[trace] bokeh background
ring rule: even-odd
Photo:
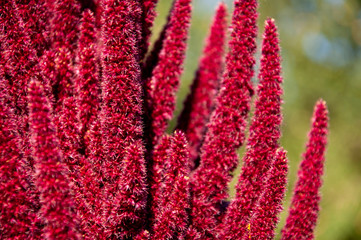
[[[259,0],[259,42],[263,31],[264,21],[268,16],[275,19],[279,29],[282,50],[284,86],[284,99],[283,112],[284,116],[282,145],[288,152],[290,167],[288,192],[285,206],[287,210],[298,167],[307,138],[314,103],[321,97],[328,103],[330,115],[330,131],[322,195],[321,211],[316,231],[316,239],[325,240],[361,240],[361,234],[361,54],[361,0]],[[214,12],[219,0],[193,0],[193,15],[185,68],[178,97],[176,116],[181,111],[183,101],[188,93]],[[164,23],[172,1],[168,0],[160,0],[157,9],[159,14],[154,27],[153,41],[156,39]],[[232,0],[226,0],[230,14],[233,7]],[[239,169],[234,174],[234,180],[231,185],[231,189],[237,181]],[[288,211],[284,211],[280,225],[281,228]],[[244,150],[240,149],[240,160]],[[260,53],[260,48],[258,48],[258,60]],[[173,120],[170,129],[175,125]],[[232,188],[231,196],[235,194]]]

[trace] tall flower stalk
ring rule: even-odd
[[[218,6],[189,97],[173,134],[165,133],[175,109],[176,95],[183,69],[192,9],[192,0],[174,0],[166,23],[152,50],[148,48],[158,0],[31,1],[9,0],[0,3],[0,169],[0,235],[2,239],[122,239],[127,240],[192,239],[274,239],[286,190],[288,163],[285,150],[280,146],[282,89],[280,50],[276,24],[273,19],[268,19],[265,24],[260,62],[259,84],[255,87],[251,80],[254,75],[257,29],[257,0],[235,0],[229,42],[227,48],[227,8],[223,2]],[[282,239],[313,239],[319,208],[321,182],[327,139],[328,118],[325,101],[319,101],[316,106],[309,141],[299,171],[299,175],[286,224],[282,231]],[[228,185],[240,161],[236,151],[245,141],[247,121],[250,125],[241,174],[237,185],[235,198],[229,201]],[[252,119],[248,119],[254,89],[257,89]]]

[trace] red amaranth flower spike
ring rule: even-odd
[[[149,145],[155,145],[166,129],[169,121],[172,117],[175,106],[175,96],[179,83],[181,74],[183,70],[182,66],[185,57],[186,45],[186,41],[188,37],[188,32],[190,24],[191,12],[191,0],[175,0],[166,31],[162,49],[159,56],[158,64],[153,70],[151,78],[146,81],[146,104],[148,113],[147,114],[150,118],[149,126],[146,126],[147,131],[145,132],[150,135]]]
[[[59,0],[53,1],[47,0],[47,4],[52,14],[52,18],[50,22],[50,37],[52,45],[47,53],[48,64],[51,66],[50,71],[45,74],[44,79],[49,78],[50,84],[55,101],[55,108],[61,109],[64,100],[68,97],[73,97],[73,84],[74,70],[73,61],[75,57],[75,52],[77,45],[78,33],[79,31],[78,26],[80,21],[81,15],[80,11],[81,7],[79,2],[75,0]],[[57,122],[55,127],[58,127]]]
[[[189,142],[191,168],[195,168],[194,163],[199,156],[199,149],[203,140],[204,133],[206,132],[206,124],[208,123],[211,113],[215,106],[215,98],[220,86],[222,70],[224,61],[223,57],[226,38],[227,22],[227,9],[225,3],[220,3],[217,9],[210,32],[210,34],[207,40],[203,55],[193,83],[191,88],[191,92],[188,96],[184,104],[184,108],[178,120],[178,129],[184,131]]]
[[[100,101],[101,93],[99,81],[99,61],[96,50],[96,31],[94,14],[87,8],[82,15],[77,53],[77,73],[75,81],[75,90],[77,91],[76,100],[76,104],[78,111],[77,117],[79,124],[79,145],[85,156],[80,164],[79,182],[81,182],[81,188],[83,197],[79,198],[79,211],[82,211],[82,223],[88,237],[95,237],[98,239],[104,237],[101,227],[101,202],[103,199],[102,192],[100,187],[101,183],[102,170],[101,163],[102,156],[101,155],[101,133],[97,131],[100,127],[98,117],[100,109]]]
[[[103,100],[100,118],[104,149],[103,154],[103,174],[106,200],[104,199],[105,222],[108,226],[107,235],[112,236],[117,234],[134,236],[142,230],[146,205],[143,201],[146,197],[146,182],[140,180],[146,177],[146,167],[144,157],[142,118],[142,91],[140,83],[140,68],[137,59],[135,28],[135,24],[131,21],[133,14],[127,11],[131,6],[128,1],[111,0],[102,2],[103,13],[102,18],[102,40],[103,44],[102,55],[102,92]],[[138,184],[127,185],[128,181],[138,181]],[[136,166],[138,171],[134,171],[131,166]],[[119,234],[118,229],[125,232]],[[128,199],[132,194],[134,199]],[[124,203],[118,202],[127,199]]]
[[[144,231],[146,216],[145,208],[147,203],[146,180],[146,172],[143,151],[144,151],[143,146],[138,146],[132,143],[126,150],[124,158],[120,165],[120,172],[116,167],[113,174],[118,174],[118,181],[112,187],[107,189],[106,196],[110,197],[110,194],[115,194],[114,199],[112,198],[105,199],[105,201],[113,200],[107,204],[112,206],[110,216],[107,220],[108,228],[106,228],[107,233],[107,237],[113,238],[114,237],[119,236],[123,239],[129,237],[134,237],[140,234]]]
[[[104,230],[104,220],[103,215],[104,213],[103,208],[106,197],[103,190],[104,182],[104,160],[101,125],[98,118],[90,127],[86,136],[91,140],[87,146],[85,153],[85,158],[80,169],[81,182],[84,196],[81,203],[80,208],[83,208],[85,213],[82,217],[82,223],[85,234],[86,237],[98,239],[104,239],[106,238]]]
[[[44,237],[48,239],[80,239],[77,216],[74,207],[74,202],[67,173],[67,169],[61,155],[59,146],[56,137],[55,127],[53,125],[51,117],[51,108],[47,99],[43,88],[38,81],[31,81],[29,88],[29,107],[30,119],[31,141],[33,149],[33,156],[35,160],[36,176],[35,174],[36,185],[40,192],[40,200],[41,204],[40,215],[43,219],[45,223],[44,232]]]
[[[28,178],[27,173],[20,163],[21,161],[21,157],[19,149],[17,145],[18,137],[15,133],[16,118],[14,116],[5,105],[0,98],[0,193],[0,227],[1,237],[4,239],[28,239],[30,236],[37,239],[41,239],[41,231],[40,227],[35,225],[40,222],[39,221],[37,214],[39,208],[38,203],[34,198],[34,194],[30,192],[32,188],[27,180]]]
[[[86,148],[89,144],[90,140],[88,131],[98,116],[100,105],[100,99],[101,93],[99,84],[99,69],[96,48],[96,37],[95,18],[93,13],[87,8],[83,13],[80,28],[80,34],[78,44],[77,57],[78,61],[77,68],[77,74],[75,82],[75,88],[78,94],[76,95],[77,100],[78,114],[80,135],[83,147]]]
[[[36,55],[39,59],[43,54],[44,50],[46,50],[49,46],[49,39],[47,38],[49,33],[47,30],[49,16],[49,12],[46,7],[46,0],[17,0],[13,2],[18,17],[19,17],[21,25],[25,34],[29,37],[31,47],[36,50]]]
[[[260,239],[265,240],[270,240],[274,239],[276,227],[279,221],[278,215],[283,209],[282,204],[285,196],[287,181],[288,163],[286,153],[283,149],[279,149],[275,155],[275,158],[271,168],[268,173],[266,186],[264,191],[253,213],[248,226],[248,232],[243,236],[243,240],[247,240],[251,239],[258,240]]]
[[[156,13],[155,9],[158,2],[158,0],[143,0],[142,3],[142,40],[140,45],[141,55],[141,60],[147,52],[149,44],[149,40],[151,35],[151,29],[153,25],[154,20],[157,14]]]
[[[234,170],[238,163],[238,157],[236,151],[243,143],[246,123],[250,106],[249,102],[253,93],[253,89],[251,79],[254,73],[253,67],[255,62],[254,55],[256,48],[256,40],[257,28],[256,24],[257,14],[257,2],[254,0],[247,0],[243,1],[235,0],[235,7],[232,22],[232,30],[231,40],[229,44],[230,50],[226,59],[226,70],[224,75],[223,84],[217,99],[217,106],[212,114],[203,145],[201,149],[201,160],[199,168],[195,170],[191,183],[193,193],[191,217],[192,221],[191,227],[197,232],[201,233],[201,238],[213,238],[215,234],[216,218],[220,213],[219,208],[222,200],[227,198],[227,188],[231,178],[230,172]]]
[[[128,2],[128,7],[127,11],[128,17],[128,22],[132,23],[133,27],[131,30],[136,40],[134,51],[134,53],[136,57],[137,62],[140,63],[142,60],[144,56],[143,48],[142,48],[144,44],[143,41],[143,18],[142,20],[143,14],[143,6],[141,2],[141,1],[128,0],[124,0]]]
[[[240,177],[236,189],[237,193],[234,199],[228,208],[222,223],[219,228],[222,239],[240,239],[246,232],[246,228],[252,213],[264,189],[266,174],[270,167],[275,153],[279,146],[279,140],[281,135],[280,126],[282,120],[281,109],[282,82],[280,61],[281,61],[279,53],[280,51],[277,29],[273,19],[268,19],[265,23],[265,31],[263,37],[261,64],[260,74],[259,76],[260,82],[258,88],[258,97],[255,103],[255,111],[250,128],[250,134],[247,142],[246,151]]]
[[[161,196],[158,215],[156,216],[152,235],[154,239],[183,239],[186,229],[188,220],[189,198],[190,198],[189,191],[189,153],[187,147],[187,142],[184,133],[176,131],[171,138],[171,144],[168,159],[167,157],[164,166],[164,178],[161,187]]]
[[[14,1],[5,1],[0,3],[0,22],[1,26],[0,33],[0,39],[3,51],[2,52],[1,66],[5,75],[9,89],[8,90],[9,96],[6,96],[6,104],[11,105],[15,115],[18,119],[18,129],[22,137],[24,135],[24,125],[22,117],[25,113],[27,108],[26,94],[26,86],[28,85],[29,75],[29,71],[33,65],[34,61],[35,51],[29,44],[29,38],[21,27],[19,15],[18,15],[14,5]]]
[[[34,2],[20,1],[2,1],[0,4],[0,40],[1,44],[0,69],[1,75],[0,98],[13,114],[14,120],[17,123],[13,126],[13,130],[17,132],[17,146],[22,158],[19,158],[19,167],[25,168],[21,170],[26,177],[23,181],[27,181],[28,185],[28,194],[35,194],[30,197],[34,200],[33,205],[39,205],[39,199],[38,192],[34,186],[33,177],[34,163],[31,155],[28,120],[28,115],[27,98],[28,92],[27,87],[30,80],[36,73],[34,67],[38,61],[38,56],[41,51],[32,37],[36,34],[31,31],[26,31],[29,29],[43,31],[43,27],[34,27],[39,21],[44,20],[44,13],[40,10],[43,6],[41,0],[35,7]],[[32,7],[26,11],[21,9],[22,4]],[[25,22],[27,14],[31,16],[29,22]],[[35,13],[38,22],[33,22],[35,18]],[[38,38],[39,43],[46,45]]]
[[[149,192],[150,198],[149,200],[150,204],[150,225],[154,224],[154,219],[159,213],[159,206],[161,202],[162,196],[161,187],[164,180],[164,167],[167,160],[170,156],[171,136],[166,134],[162,136],[159,142],[155,147],[152,156],[151,161],[150,167],[151,165],[151,170],[148,176],[149,176],[150,194]]]
[[[314,231],[317,221],[319,209],[320,195],[319,191],[321,187],[322,183],[321,179],[323,172],[328,130],[328,113],[326,104],[323,100],[319,100],[315,107],[312,122],[312,128],[309,134],[309,140],[298,173],[298,180],[295,186],[294,192],[289,212],[289,216],[287,217],[286,224],[282,230],[282,235],[281,239],[314,239]]]
[[[142,142],[142,128],[141,126],[142,106],[139,65],[136,60],[135,42],[136,42],[133,29],[135,27],[132,22],[128,21],[128,14],[127,10],[130,5],[125,1],[115,1],[104,1],[103,6],[104,9],[102,23],[103,23],[102,36],[104,46],[102,54],[102,73],[103,77],[102,88],[103,99],[102,114],[102,124],[104,140],[105,153],[110,162],[121,162],[124,150],[128,146],[130,142]]]

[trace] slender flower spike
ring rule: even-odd
[[[36,52],[36,57],[40,58],[43,54],[45,49],[49,48],[49,39],[47,39],[48,31],[46,31],[47,26],[49,17],[49,12],[46,6],[46,0],[16,0],[12,1],[15,7],[16,15],[19,17],[21,25],[25,34],[29,37],[30,41],[30,45]],[[35,63],[38,61],[34,58]]]
[[[306,147],[306,152],[304,153],[298,174],[298,180],[296,184],[286,224],[282,230],[282,239],[314,239],[314,231],[317,221],[319,209],[320,195],[319,191],[322,184],[322,179],[324,163],[328,129],[328,113],[326,104],[323,100],[319,100],[315,107],[312,122],[312,128],[309,134],[309,141]]]
[[[169,160],[167,160],[170,156],[171,141],[172,137],[166,134],[162,136],[159,142],[155,147],[153,152],[152,161],[151,165],[152,169],[149,173],[150,191],[150,197],[149,201],[151,202],[150,213],[151,218],[150,220],[152,224],[155,219],[153,218],[159,214],[159,207],[162,200],[162,186],[164,179],[164,169],[165,163]]]
[[[147,52],[149,43],[149,39],[151,35],[151,29],[153,25],[154,20],[157,14],[156,13],[155,8],[157,4],[158,0],[143,0],[142,3],[142,21],[143,25],[142,26],[142,41],[140,47],[140,49],[142,52],[141,60],[143,58],[145,53]]]
[[[282,120],[281,111],[281,99],[282,91],[281,87],[282,79],[280,75],[281,70],[280,63],[278,36],[276,27],[273,19],[268,19],[265,24],[265,32],[263,38],[261,65],[260,73],[259,77],[260,81],[258,88],[258,98],[255,104],[255,111],[250,128],[250,133],[246,149],[246,152],[240,178],[236,188],[237,192],[235,198],[230,205],[220,228],[222,231],[221,235],[223,239],[240,239],[246,232],[246,228],[252,213],[258,200],[264,189],[266,174],[270,167],[275,153],[279,147],[280,129],[280,125]]]
[[[172,118],[175,107],[175,96],[179,83],[181,74],[183,70],[182,67],[185,56],[187,36],[190,24],[191,12],[191,0],[175,0],[170,17],[169,23],[166,29],[165,37],[162,50],[160,52],[158,64],[153,70],[151,78],[146,81],[146,100],[148,115],[151,120],[148,131],[151,137],[149,144],[155,145],[163,134],[167,127],[168,121]]]
[[[104,138],[104,146],[111,165],[116,162],[120,162],[124,155],[124,149],[132,142],[140,143],[142,140],[142,126],[141,128],[142,105],[140,79],[140,70],[139,65],[136,60],[136,54],[135,47],[136,39],[133,31],[135,27],[132,23],[128,21],[129,14],[127,10],[130,6],[127,1],[104,1],[103,6],[104,9],[102,23],[103,21],[102,37],[104,45],[102,55],[102,71],[103,75],[102,92],[103,101],[102,112],[102,125]]]
[[[206,125],[215,106],[215,98],[219,88],[223,64],[223,59],[224,47],[226,39],[227,22],[226,19],[227,11],[225,3],[220,3],[217,9],[207,42],[204,52],[191,89],[192,89],[191,93],[187,98],[184,104],[184,108],[178,120],[178,129],[184,131],[189,142],[190,154],[190,160],[193,166],[195,161],[199,156],[199,149],[203,140],[204,133],[206,132]]]
[[[47,0],[48,6],[52,13],[52,18],[50,22],[50,37],[52,44],[50,51],[47,52],[47,65],[51,65],[50,71],[46,73],[44,79],[49,78],[52,91],[55,101],[55,107],[61,109],[64,100],[69,97],[73,97],[73,86],[74,68],[73,61],[75,57],[76,44],[77,42],[79,29],[78,28],[81,16],[80,11],[80,3],[74,0],[61,0],[51,1]],[[56,127],[59,128],[58,123],[56,123]]]
[[[23,30],[21,25],[20,17],[17,13],[13,1],[2,1],[0,8],[0,22],[2,26],[0,30],[0,39],[3,50],[0,61],[9,87],[8,89],[10,96],[7,96],[6,102],[13,106],[15,116],[19,117],[19,122],[20,126],[18,126],[21,135],[24,135],[24,123],[22,117],[26,111],[27,102],[26,95],[27,97],[26,86],[28,85],[29,77],[29,72],[33,64],[35,53],[34,49],[29,44],[29,38]]]
[[[159,214],[155,220],[153,237],[156,239],[183,239],[185,231],[187,226],[188,218],[187,210],[189,209],[189,164],[189,154],[187,148],[187,142],[184,133],[176,131],[172,137],[169,156],[166,160],[164,168],[164,179],[161,188],[162,194],[159,206]]]
[[[110,0],[112,1],[102,1],[103,12],[102,17],[102,40],[103,44],[102,55],[102,95],[103,99],[101,116],[101,125],[104,149],[103,156],[103,168],[105,181],[104,186],[107,199],[104,200],[105,222],[108,226],[107,234],[110,238],[119,235],[133,236],[142,230],[144,223],[146,191],[145,179],[146,175],[146,168],[144,158],[142,115],[142,91],[140,83],[140,67],[137,58],[137,45],[136,26],[132,21],[134,14],[128,9],[137,9],[137,5],[130,1]],[[119,229],[124,232],[119,233]]]
[[[120,236],[123,238],[139,235],[145,226],[145,210],[147,201],[146,188],[146,172],[142,146],[137,146],[133,144],[126,148],[125,157],[121,163],[121,168],[118,174],[120,175],[117,183],[113,186],[120,189],[108,189],[106,195],[108,196],[114,192],[115,192],[114,203],[108,203],[112,205],[110,217],[107,220],[110,227],[106,230],[109,231],[108,237]]]
[[[21,155],[17,145],[18,137],[14,134],[15,124],[13,113],[8,110],[2,100],[0,100],[0,193],[0,227],[1,237],[4,239],[26,239],[31,236],[35,238],[40,238],[40,231],[35,224],[38,223],[37,217],[38,205],[30,191],[29,183],[25,180],[28,178],[27,173],[20,165]]]
[[[278,216],[282,209],[282,205],[285,195],[287,182],[288,162],[286,157],[286,153],[283,149],[279,149],[275,156],[275,158],[271,168],[268,173],[267,181],[265,189],[256,207],[249,224],[249,233],[243,236],[243,240],[254,239],[254,240],[265,239],[271,240],[274,239],[275,233],[275,229],[279,220]]]
[[[222,200],[227,198],[227,188],[231,178],[231,172],[235,169],[238,163],[238,157],[236,151],[243,143],[247,117],[249,112],[251,95],[253,94],[251,79],[253,75],[253,67],[255,62],[254,55],[256,48],[256,38],[257,30],[256,23],[257,15],[256,11],[258,3],[254,0],[247,0],[243,1],[235,0],[235,7],[232,22],[232,32],[229,52],[226,59],[226,68],[223,81],[223,85],[217,98],[217,106],[212,114],[203,145],[201,149],[201,162],[199,167],[194,174],[191,183],[193,193],[192,206],[192,226],[197,232],[202,233],[202,239],[214,237],[215,233],[214,229],[217,223],[216,217],[220,214],[219,208]]]
[[[80,35],[78,43],[78,50],[77,54],[78,60],[77,74],[75,83],[76,89],[78,93],[77,98],[78,116],[80,127],[80,135],[83,145],[89,145],[89,133],[87,133],[97,117],[98,117],[100,97],[100,90],[98,73],[99,69],[98,64],[99,64],[96,53],[96,39],[95,18],[93,13],[88,9],[83,12],[80,28]]]
[[[47,101],[44,90],[39,81],[31,81],[29,88],[29,105],[30,119],[31,141],[33,148],[33,155],[35,160],[36,176],[36,185],[40,192],[40,200],[41,204],[40,215],[44,220],[45,224],[44,233],[44,237],[48,239],[80,239],[77,216],[74,207],[74,202],[69,184],[66,165],[64,164],[56,137],[55,129],[52,122],[49,102]]]

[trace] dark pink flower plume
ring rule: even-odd
[[[286,224],[282,230],[282,239],[314,239],[314,231],[317,221],[319,209],[320,195],[319,191],[321,187],[322,183],[321,179],[323,172],[328,130],[328,113],[326,104],[323,100],[319,100],[315,107],[312,122],[312,128],[309,134],[309,142],[307,143],[306,150],[303,157],[298,174],[298,179],[294,191],[291,205],[289,211],[289,215],[287,219]]]
[[[267,175],[267,180],[264,191],[260,197],[259,201],[253,213],[248,226],[248,232],[243,236],[243,240],[247,240],[252,239],[257,240],[262,239],[266,240],[266,239],[270,240],[274,239],[275,235],[275,230],[279,220],[278,216],[283,209],[282,204],[285,196],[287,181],[288,163],[286,153],[283,149],[279,149],[275,155],[275,159],[273,161],[272,166]]]
[[[185,57],[186,43],[190,23],[191,13],[191,0],[175,0],[166,31],[162,49],[159,56],[158,64],[153,70],[151,78],[146,81],[146,98],[147,114],[150,121],[149,125],[147,127],[147,131],[151,137],[149,144],[155,145],[166,129],[168,125],[168,121],[172,118],[175,107],[175,97],[178,87],[180,79],[180,76],[183,70],[183,62]]]
[[[94,122],[97,119],[100,107],[100,99],[101,95],[99,77],[99,59],[97,59],[96,44],[96,31],[94,14],[89,10],[84,10],[80,27],[80,34],[78,44],[77,57],[78,61],[77,68],[77,73],[75,81],[75,88],[78,94],[76,95],[77,101],[79,125],[80,135],[83,147],[89,145],[90,140],[89,132],[90,127]]]
[[[114,180],[117,175],[117,181],[108,187],[106,187],[106,199],[104,200],[108,206],[105,211],[110,211],[109,216],[106,223],[108,226],[106,230],[108,238],[121,237],[121,239],[138,235],[144,230],[145,226],[146,207],[147,201],[146,176],[146,172],[143,153],[143,146],[139,146],[132,144],[126,149],[124,158],[120,165],[120,170],[118,167],[114,167],[114,171],[112,173]]]
[[[162,186],[164,179],[165,170],[164,168],[168,158],[170,157],[171,143],[172,137],[166,134],[161,137],[159,143],[155,147],[152,156],[151,160],[151,164],[152,169],[149,173],[150,195],[150,199],[149,200],[151,205],[150,208],[150,221],[152,225],[154,222],[154,217],[159,215],[159,206],[162,200]]]
[[[220,3],[217,9],[210,32],[210,34],[207,40],[203,55],[193,83],[191,88],[191,92],[184,104],[184,108],[178,120],[178,129],[184,131],[189,142],[191,167],[194,168],[194,162],[199,156],[199,149],[203,140],[204,133],[206,132],[206,125],[208,122],[212,111],[215,107],[215,98],[220,86],[222,70],[223,70],[224,50],[226,38],[227,22],[227,9],[225,3]]]
[[[36,81],[31,81],[29,88],[29,102],[30,122],[31,140],[35,162],[36,173],[35,178],[37,187],[40,192],[40,204],[41,202],[40,217],[45,221],[44,233],[44,237],[48,239],[80,239],[78,224],[79,224],[75,210],[74,200],[69,181],[67,168],[62,158],[54,127],[51,116],[51,109],[43,88],[40,82]]]
[[[254,73],[257,27],[257,0],[233,0],[234,7],[228,53],[224,58],[227,33],[227,11],[224,1],[217,8],[192,87],[174,134],[169,136],[166,131],[175,109],[176,95],[183,69],[191,18],[192,0],[173,0],[167,21],[152,50],[148,52],[152,26],[156,16],[156,0],[0,0],[0,239],[28,239],[120,239],[124,240],[181,239],[195,240],[214,239],[271,239],[275,237],[275,230],[285,191],[287,168],[286,154],[279,145],[280,132],[282,83],[277,29],[272,18],[266,21],[262,50],[258,90],[241,173],[234,200],[228,200],[230,180],[239,162],[238,149],[245,141],[245,131],[254,91],[252,80]],[[317,217],[328,121],[325,103],[321,101],[316,105],[310,139],[299,172],[299,177],[286,225],[282,232],[284,239],[312,239]]]
[[[45,74],[44,79],[49,79],[49,83],[55,103],[54,107],[60,110],[65,99],[73,96],[74,85],[73,87],[74,68],[73,61],[75,57],[76,44],[78,39],[79,25],[81,14],[80,10],[81,7],[79,2],[74,0],[61,0],[51,1],[47,0],[47,5],[50,10],[52,17],[50,21],[50,38],[52,43],[45,59],[49,71],[43,73]],[[59,128],[58,123],[56,123],[56,127]]]
[[[164,175],[162,184],[160,186],[161,195],[160,197],[159,210],[154,222],[153,235],[153,239],[183,239],[186,229],[188,221],[189,200],[189,153],[187,148],[188,146],[184,133],[177,130],[171,138],[171,143],[169,153],[169,157],[165,158],[164,169]]]
[[[260,80],[257,93],[258,95],[255,104],[255,111],[250,128],[250,131],[240,177],[236,189],[236,196],[228,208],[223,222],[220,227],[221,231],[221,235],[223,239],[240,239],[246,232],[246,227],[258,200],[264,189],[266,174],[270,167],[275,153],[279,146],[279,140],[281,135],[280,126],[282,120],[281,109],[281,100],[282,90],[281,86],[282,80],[281,76],[280,55],[279,43],[277,30],[273,19],[268,19],[266,22],[262,48],[261,66],[259,78]]]
[[[193,193],[192,206],[192,225],[198,232],[202,233],[202,239],[215,236],[215,227],[217,223],[216,218],[220,213],[220,205],[222,200],[226,199],[228,195],[227,190],[231,177],[230,172],[234,170],[238,163],[238,157],[236,151],[243,143],[247,117],[249,112],[251,95],[253,94],[251,79],[253,75],[253,67],[255,62],[254,55],[256,48],[256,39],[257,29],[256,25],[257,13],[257,2],[254,0],[239,1],[235,1],[235,8],[232,21],[232,32],[229,52],[226,59],[226,68],[222,85],[220,92],[217,98],[217,106],[212,114],[203,145],[201,149],[201,162],[199,168],[195,170],[191,183]]]
[[[151,34],[151,29],[153,25],[154,20],[157,14],[155,10],[158,0],[143,0],[142,3],[142,40],[140,45],[141,55],[141,59],[143,58],[146,53],[148,49],[149,41]]]
[[[1,237],[4,239],[26,239],[30,237],[39,239],[41,235],[40,229],[37,225],[41,224],[38,218],[37,213],[39,209],[39,203],[31,192],[31,188],[26,171],[21,165],[21,155],[17,144],[19,142],[18,137],[15,133],[16,126],[15,128],[16,119],[13,113],[9,110],[0,98],[0,193],[0,227]]]
[[[137,46],[136,25],[130,20],[134,15],[127,10],[134,6],[127,1],[119,1],[113,0],[102,2],[103,6],[102,23],[102,40],[103,44],[102,55],[102,100],[101,125],[103,141],[103,159],[106,199],[104,200],[105,220],[108,226],[107,233],[109,237],[119,235],[133,236],[142,230],[145,212],[146,188],[145,180],[146,176],[146,168],[144,158],[142,115],[142,91],[140,83],[140,67],[137,58]]]

